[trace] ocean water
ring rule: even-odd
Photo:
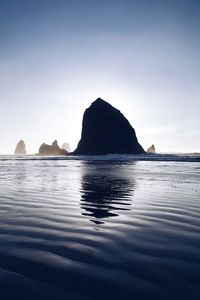
[[[85,300],[94,299],[102,300],[106,299],[167,300],[200,300],[200,156],[151,155],[147,156],[120,156],[82,157],[24,157],[0,156],[0,299],[81,299]]]

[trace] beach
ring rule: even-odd
[[[199,157],[160,156],[125,156],[77,157],[42,157],[26,156],[22,157],[10,156],[0,156],[0,287],[2,299],[35,299],[41,297],[45,299],[150,299],[154,300],[183,299],[200,299],[200,217],[200,188],[199,184],[200,174]]]

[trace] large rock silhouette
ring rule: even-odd
[[[139,144],[136,136],[135,131],[128,121],[119,110],[118,110],[105,101],[99,98],[92,103],[90,107],[86,110],[83,117],[81,138],[76,149],[72,154],[79,155],[94,155],[117,154],[137,154],[145,152],[141,145]]]
[[[25,142],[22,140],[20,140],[17,144],[15,150],[15,154],[18,155],[26,155],[27,154],[26,149]]]
[[[58,145],[57,140],[56,140],[51,144],[53,145],[49,145],[44,143],[40,146],[39,151],[39,155],[45,156],[46,155],[67,155],[68,153],[65,149],[61,149]]]

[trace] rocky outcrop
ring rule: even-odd
[[[53,145],[49,145],[44,143],[40,146],[39,151],[39,153],[38,154],[42,156],[55,155],[67,155],[68,153],[69,152],[64,149],[61,149],[58,145],[58,144],[56,139],[52,144]]]
[[[147,153],[156,153],[155,147],[156,146],[152,145],[147,149]]]
[[[67,151],[67,152],[71,152],[70,145],[69,143],[63,143],[62,148],[63,149]]]
[[[139,144],[136,136],[135,131],[128,121],[119,110],[118,110],[105,101],[99,98],[92,103],[90,107],[86,110],[83,117],[81,138],[76,149],[72,154],[79,155],[93,155],[116,154],[137,154],[145,152],[141,145]]]
[[[27,153],[25,143],[23,140],[20,140],[17,144],[17,145],[15,149],[15,154],[18,155],[26,155]]]

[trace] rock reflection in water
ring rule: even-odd
[[[130,174],[126,168],[118,163],[112,162],[103,162],[93,165],[88,162],[83,164],[83,172],[81,182],[81,208],[85,211],[81,213],[83,215],[91,217],[91,221],[97,224],[103,224],[102,219],[119,216],[120,211],[126,210],[130,210],[130,207],[135,186],[134,178],[134,174]]]

